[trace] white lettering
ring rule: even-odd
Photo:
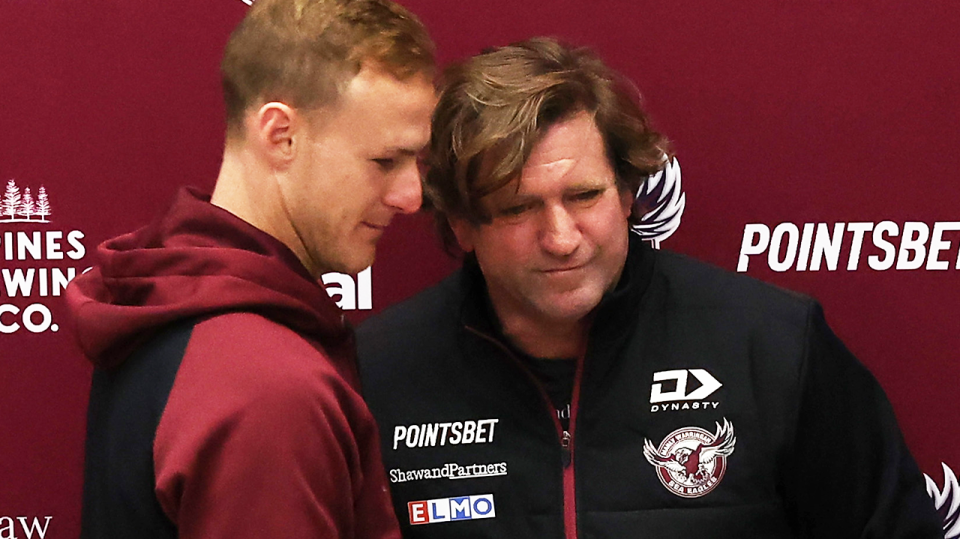
[[[59,241],[63,238],[63,233],[60,231],[51,231],[46,234],[46,260],[62,260],[64,257]]]
[[[35,272],[35,268],[30,268],[25,271],[20,267],[12,271],[8,269],[3,269],[2,272],[5,290],[8,297],[16,297],[18,294],[23,297],[28,297],[31,293]]]
[[[763,253],[769,245],[770,239],[770,230],[765,224],[747,224],[744,228],[743,236],[740,249],[737,271],[742,272],[747,271],[749,262],[749,256]]]
[[[809,258],[812,238],[814,227],[814,223],[806,223],[803,228],[797,260],[796,271],[804,271],[807,269],[807,265]]]
[[[393,449],[397,450],[400,446],[401,442],[409,448],[443,446],[448,444],[453,445],[485,443],[490,443],[494,442],[495,427],[500,419],[483,419],[456,422],[432,423],[409,425],[394,425],[393,444]]]
[[[939,260],[940,253],[950,248],[951,242],[943,240],[942,236],[945,231],[960,231],[960,222],[938,222],[934,225],[926,267],[927,270],[947,270],[949,266],[948,262]],[[958,257],[957,269],[960,269],[960,255]]]
[[[0,539],[16,539],[15,531],[14,526],[14,522],[12,518],[5,516],[0,518]]]
[[[922,267],[926,256],[926,249],[925,245],[929,235],[929,229],[925,223],[919,222],[907,222],[904,225],[896,268],[898,270],[914,270]],[[915,254],[911,259],[910,255],[911,252]]]
[[[877,255],[872,255],[868,257],[868,266],[877,271],[882,271],[890,269],[893,265],[896,254],[896,250],[893,245],[883,237],[885,233],[894,236],[899,236],[899,226],[895,223],[891,221],[884,221],[877,224],[873,231],[873,239],[874,245],[884,251],[886,255],[882,261]]]
[[[440,429],[438,424],[427,424],[424,430],[423,443],[421,446],[425,445],[431,447],[436,446],[437,439]]]
[[[468,421],[464,423],[463,437],[462,444],[469,444],[473,443],[475,436],[476,432],[476,423],[473,421]]]
[[[326,273],[321,276],[321,280],[325,286],[327,293],[332,298],[338,296],[341,298],[335,302],[342,310],[356,310],[356,286],[353,279],[350,275],[341,273]]]
[[[50,516],[46,516],[42,529],[41,528],[38,519],[34,517],[29,529],[26,522],[26,517],[17,517],[17,519],[20,523],[22,528],[28,539],[32,539],[34,533],[38,533],[40,539],[43,539],[46,533],[48,525],[52,517]]]
[[[461,430],[462,432],[463,422],[454,422],[451,427],[451,435],[448,440],[451,445],[457,445],[461,442],[462,435]]]
[[[858,269],[864,235],[873,229],[873,223],[865,223],[857,222],[847,224],[847,230],[853,233],[851,248],[848,261],[847,270],[852,271]]]
[[[358,309],[363,310],[370,310],[373,308],[372,299],[372,268],[368,267],[357,275],[357,299]]]
[[[843,263],[841,257],[849,244],[845,267],[847,271],[858,271],[865,250],[867,250],[867,266],[873,271],[925,269],[929,271],[949,270],[956,259],[956,269],[960,270],[960,238],[945,238],[943,233],[960,231],[960,222],[940,222],[930,223],[908,221],[901,224],[891,221],[882,221],[878,223],[863,222],[809,223],[780,223],[771,231],[765,224],[753,223],[745,225],[736,271],[743,272],[747,270],[751,256],[766,254],[768,267],[776,272],[797,271],[836,271]]]
[[[14,305],[8,304],[2,304],[0,307],[0,333],[9,334],[13,333],[19,330],[20,326],[16,321],[12,324],[5,324],[3,321],[3,315],[9,313],[17,316],[20,312],[19,308]]]
[[[343,310],[367,310],[372,309],[372,268],[368,268],[358,273],[356,283],[351,275],[333,272],[321,275],[321,281],[331,298],[340,298],[335,302]]]
[[[32,304],[23,310],[22,322],[23,326],[29,331],[33,333],[41,333],[52,327],[52,314],[48,308],[41,304]],[[33,314],[40,314],[41,320],[39,323],[33,323]]]
[[[73,260],[79,260],[85,256],[85,247],[80,240],[84,238],[84,234],[78,230],[74,230],[67,234],[67,240],[73,249],[65,254]]]
[[[393,447],[394,450],[397,450],[398,444],[406,438],[407,426],[395,426],[394,432]]]
[[[406,440],[405,442],[408,447],[412,448],[417,447],[417,440],[419,436],[420,432],[420,425],[412,425],[408,427]]]
[[[41,235],[39,231],[33,232],[30,236],[25,232],[19,231],[17,234],[18,260],[26,260],[28,251],[33,260],[42,260],[42,246]]]
[[[17,516],[15,521],[12,517],[4,516],[0,518],[0,539],[17,539],[15,524],[18,521],[27,539],[32,539],[35,533],[40,539],[44,539],[48,529],[49,524],[53,517],[49,516],[43,517],[43,524],[41,525],[40,519],[34,516],[28,524],[28,517]]]
[[[796,258],[800,233],[798,227],[792,223],[786,222],[778,225],[773,232],[770,243],[770,248],[768,254],[768,265],[773,271],[782,272],[789,270]],[[781,244],[785,235],[788,236],[783,259],[780,259],[780,254],[782,250]]]
[[[824,258],[826,259],[826,264],[829,271],[833,271],[837,270],[843,239],[845,223],[836,223],[834,226],[833,235],[831,238],[827,223],[819,223],[817,227],[817,233],[810,266],[810,271],[818,271]]]

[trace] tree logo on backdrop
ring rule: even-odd
[[[45,188],[41,185],[34,196],[29,186],[22,191],[13,179],[9,179],[7,183],[0,205],[0,222],[36,222],[47,223],[51,212],[50,204]]]
[[[52,206],[45,187],[41,185],[35,191],[29,186],[20,186],[15,179],[9,179],[0,196],[0,223],[5,229],[0,232],[0,256],[3,262],[0,272],[0,334],[10,334],[25,330],[31,333],[57,332],[59,328],[46,298],[60,296],[70,281],[83,270],[82,266],[64,266],[63,261],[79,261],[85,257],[84,233],[78,230],[57,230],[50,227]]]
[[[639,188],[632,209],[632,215],[641,215],[641,222],[631,226],[632,231],[658,249],[660,244],[672,235],[679,226],[685,206],[685,194],[682,189],[681,178],[681,171],[677,158],[667,161],[662,171],[650,176]]]
[[[929,475],[924,474],[926,482],[927,491],[933,500],[937,510],[943,521],[943,528],[945,539],[960,539],[960,489],[956,475],[946,464],[942,463],[944,475],[944,484],[941,490]]]

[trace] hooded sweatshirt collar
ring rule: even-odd
[[[293,252],[278,240],[230,213],[209,203],[209,196],[189,188],[180,191],[168,212],[150,225],[102,243],[96,250],[97,266],[71,283],[66,292],[67,301],[74,316],[75,331],[82,350],[95,365],[106,368],[118,365],[138,346],[166,324],[186,318],[201,318],[234,311],[252,312],[266,317],[316,341],[322,341],[328,354],[348,355],[353,342],[352,332],[345,324],[342,313],[320,284],[311,276]]]

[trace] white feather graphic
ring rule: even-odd
[[[939,514],[943,520],[943,528],[945,539],[960,539],[960,491],[957,478],[953,471],[946,464],[942,463],[944,475],[944,485],[941,491],[935,481],[929,476],[924,474],[928,493],[933,500]]]
[[[671,236],[678,229],[685,206],[685,195],[682,190],[681,171],[677,158],[673,158],[665,164],[664,169],[649,177],[640,187],[637,193],[633,208],[635,214],[642,215],[640,224],[636,224],[631,227],[634,233],[651,242],[654,248],[659,248],[659,244]]]

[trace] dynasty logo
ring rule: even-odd
[[[644,455],[649,463],[654,466],[661,483],[671,492],[683,498],[697,498],[705,495],[714,489],[722,479],[726,469],[726,459],[733,453],[736,441],[733,425],[725,417],[722,427],[718,422],[716,432],[712,434],[700,427],[684,427],[671,433],[655,448],[648,438],[644,442]]]
[[[654,373],[650,396],[651,412],[690,410],[699,410],[716,409],[720,401],[707,401],[723,384],[707,371],[703,369],[682,369],[678,370],[662,371]],[[688,384],[691,378],[697,381],[693,384]]]

